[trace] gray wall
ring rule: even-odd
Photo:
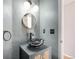
[[[13,32],[14,34],[13,35],[14,37],[12,42],[13,46],[13,59],[19,59],[19,45],[23,43],[26,43],[27,38],[26,33],[26,31],[24,31],[22,25],[21,21],[23,16],[24,16],[25,12],[25,11],[24,7],[23,9],[25,0],[13,0]],[[39,30],[38,32],[39,27],[38,29],[39,25],[37,25],[36,28],[37,29],[35,29],[37,33],[36,32],[37,36],[38,36],[38,34]],[[39,17],[37,16],[39,15],[35,15],[37,20],[37,24],[38,24]],[[37,2],[38,5],[38,1],[36,0],[35,3]],[[33,1],[34,1],[35,0],[33,0]]]
[[[11,32],[12,35],[12,0],[4,0],[3,3],[4,3],[3,8],[3,12],[4,10],[3,15],[3,23],[4,21],[3,27],[3,31],[5,31],[6,30]],[[11,40],[7,41],[3,40],[3,58],[6,59],[12,59],[12,37]]]
[[[4,51],[4,59],[19,59],[19,45],[23,43],[26,43],[27,39],[27,35],[25,34],[28,32],[24,31],[24,27],[23,29],[22,24],[21,22],[22,18],[24,15],[25,14],[24,3],[26,0],[4,0],[4,16],[3,14],[4,18],[4,21],[3,19],[4,24],[4,28],[3,26],[4,30],[8,30],[11,31],[12,35],[12,37],[10,41],[4,41],[4,49],[3,47]],[[35,28],[35,32],[38,37],[39,37],[39,33],[38,35],[39,31],[40,33],[39,29],[40,31],[39,26],[40,26],[39,23],[39,11],[37,15],[36,13],[35,16],[37,20],[37,24]],[[38,3],[38,0],[31,0],[36,3],[38,4],[36,5],[40,5]]]
[[[25,13],[24,6],[24,4],[25,0],[4,0],[4,13],[3,17],[4,15],[4,21],[3,19],[4,25],[4,30],[8,30],[12,33],[12,37],[10,41],[4,41],[4,49],[3,47],[4,51],[4,59],[19,59],[19,45],[23,43],[26,43],[27,40],[26,31],[25,32],[23,26],[22,28],[21,20]],[[52,54],[54,59],[57,59],[58,53],[58,15],[57,17],[58,13],[58,0],[31,0],[34,1],[38,6],[40,2],[40,14],[39,11],[37,15],[36,13],[35,16],[37,20],[37,24],[35,28],[35,32],[38,38],[39,36],[44,39],[45,39],[45,44],[49,46],[52,46]],[[50,34],[49,30],[51,29],[55,29],[55,34]],[[46,29],[46,33],[44,35],[42,32],[43,29]]]
[[[58,0],[40,0],[40,37],[44,39],[45,40],[45,44],[49,46],[52,46],[52,55],[54,59],[58,59]],[[50,34],[50,29],[55,29],[55,34]],[[46,31],[45,35],[44,33],[43,35],[43,29],[47,30]]]
[[[25,0],[13,0],[12,3],[13,12],[12,10],[13,14],[13,19],[12,17],[13,23],[13,38],[12,43],[13,47],[12,56],[13,54],[12,59],[19,59],[19,45],[22,43],[26,42],[27,36],[26,35],[26,31],[25,34],[22,30],[22,28],[21,24],[22,26],[21,21],[24,14],[23,4]]]

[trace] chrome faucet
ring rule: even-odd
[[[32,41],[32,36],[34,36],[34,34],[32,33],[30,33],[30,41]]]

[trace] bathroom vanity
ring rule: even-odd
[[[24,44],[20,46],[20,59],[51,59],[51,47],[50,47],[43,45],[39,47],[36,47],[36,48],[28,46],[28,44]]]

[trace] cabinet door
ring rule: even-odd
[[[3,2],[4,4],[3,4],[3,31],[5,31],[3,32],[5,34],[3,35],[3,59],[12,59],[12,37],[11,36],[12,36],[12,0],[3,0]],[[7,36],[10,35],[10,37]],[[5,32],[5,33],[4,32]],[[4,39],[5,38],[5,39]],[[8,40],[9,39],[9,40]]]

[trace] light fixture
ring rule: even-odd
[[[33,13],[38,12],[39,8],[37,5],[35,5],[31,8],[31,12],[35,12]]]
[[[24,9],[30,11],[30,13],[34,13],[38,12],[39,8],[38,5],[37,5],[30,0],[28,0],[24,2]]]
[[[26,1],[25,0],[24,5],[25,10],[29,10],[31,6],[29,2],[30,1]]]

